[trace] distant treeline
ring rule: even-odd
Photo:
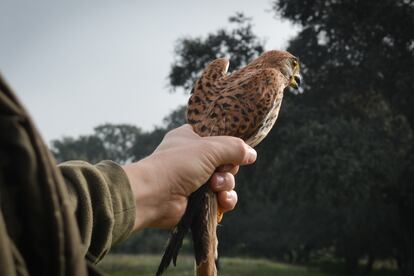
[[[414,275],[414,149],[413,144],[414,116],[414,5],[412,1],[394,0],[360,0],[346,1],[338,0],[316,1],[280,0],[274,2],[272,8],[279,15],[303,27],[298,35],[290,41],[288,50],[300,58],[304,78],[303,93],[296,94],[286,93],[279,118],[272,132],[258,148],[258,159],[255,165],[242,168],[236,179],[239,202],[237,209],[226,216],[219,228],[220,252],[225,255],[262,256],[297,263],[305,263],[323,257],[344,260],[346,271],[355,272],[361,259],[366,261],[366,271],[370,270],[375,260],[394,259],[403,275]],[[217,57],[230,57],[231,70],[245,64],[264,50],[263,41],[253,33],[251,20],[240,13],[230,18],[232,28],[222,29],[202,37],[180,39],[175,47],[176,59],[172,65],[169,77],[172,90],[183,89],[188,92],[206,64]],[[82,159],[94,162],[107,158],[122,163],[138,160],[151,153],[167,131],[184,123],[184,107],[180,107],[166,118],[163,125],[150,132],[144,132],[136,126],[104,124],[95,128],[94,134],[72,138],[66,138],[52,142],[52,149],[58,160]],[[168,236],[165,231],[145,230],[114,250],[133,252],[154,252],[160,254]],[[278,26],[268,26],[276,31]]]

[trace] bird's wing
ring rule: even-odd
[[[197,133],[202,136],[224,135],[235,136],[247,140],[256,134],[265,121],[272,109],[277,98],[282,96],[285,85],[280,72],[274,69],[260,69],[246,73],[240,78],[226,84],[220,94],[209,106],[204,114],[200,114],[201,119],[194,124],[194,128]]]
[[[220,94],[221,89],[220,84],[225,78],[229,64],[228,60],[224,58],[220,58],[211,62],[206,68],[203,72],[201,76],[197,81],[191,91],[191,95],[188,102],[187,110],[186,114],[188,123],[193,124],[196,122],[200,121],[202,116],[206,113],[206,110],[216,98],[217,94]]]
[[[208,65],[202,74],[201,79],[205,79],[214,82],[223,77],[226,75],[229,65],[229,60],[225,58],[219,58],[214,60],[210,63]]]

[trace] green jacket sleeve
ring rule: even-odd
[[[117,164],[111,161],[103,161],[95,165],[82,161],[69,161],[59,165],[60,169],[68,187],[69,194],[71,203],[76,216],[84,250],[86,256],[91,262],[96,263],[108,252],[111,246],[124,240],[131,234],[135,219],[135,206],[131,188],[127,177],[123,169]]]

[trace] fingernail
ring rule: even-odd
[[[253,148],[249,147],[248,150],[248,154],[247,159],[248,163],[253,163],[255,162],[257,157],[257,153]]]
[[[233,195],[232,196],[232,192],[226,192],[226,197],[228,200],[232,199]]]

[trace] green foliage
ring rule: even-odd
[[[395,230],[395,207],[386,203],[384,197],[389,186],[397,181],[401,168],[401,160],[394,144],[374,121],[336,117],[327,117],[320,121],[319,110],[293,104],[296,97],[288,97],[284,103],[284,109],[277,126],[270,135],[258,148],[258,159],[254,168],[241,171],[238,178],[239,208],[234,213],[227,216],[220,230],[222,252],[273,257],[287,261],[304,262],[323,253],[336,254],[343,258],[348,249],[359,257],[365,256],[370,250],[374,250],[378,257],[390,257],[390,250],[394,246],[390,240]],[[232,234],[238,229],[244,229],[236,236]]]
[[[337,129],[334,134],[350,147],[345,151],[344,160],[348,164],[338,172],[335,190],[337,194],[345,193],[351,196],[334,213],[346,220],[350,226],[337,233],[333,241],[338,255],[346,258],[349,267],[361,256],[396,256],[402,270],[407,275],[414,274],[414,261],[412,248],[414,248],[414,226],[408,213],[414,213],[414,193],[409,175],[413,175],[412,147],[413,143],[414,113],[412,107],[414,103],[412,78],[414,65],[414,38],[412,28],[408,27],[414,25],[414,5],[412,1],[396,0],[388,1],[360,0],[346,1],[340,0],[292,1],[280,0],[274,2],[274,9],[284,17],[302,26],[302,30],[296,38],[292,40],[289,49],[301,58],[306,82],[305,87],[306,92],[300,101],[295,101],[297,105],[309,107],[319,107],[319,114],[314,114],[310,119],[327,122],[333,117],[339,118],[329,129],[334,129],[335,125],[342,126],[345,132]],[[338,152],[338,144],[332,144],[329,148],[334,152]],[[341,188],[348,186],[352,188],[355,183],[358,188],[345,191]],[[352,124],[350,128],[342,124],[341,120]],[[323,165],[322,157],[316,164]],[[345,212],[348,205],[352,207],[349,212]],[[306,156],[305,163],[313,158]],[[319,171],[318,175],[322,176],[326,174]],[[309,135],[305,135],[305,139],[309,140]],[[332,164],[338,163],[333,159]]]
[[[61,140],[53,140],[51,149],[55,156],[59,162],[76,159],[81,160],[85,160],[94,163],[106,159],[112,160],[119,163],[125,163],[136,159],[133,150],[134,146],[141,141],[139,141],[142,134],[141,130],[134,126],[123,124],[119,125],[109,124],[104,124],[94,128],[94,133],[90,135],[83,135],[76,139],[71,137],[66,137]]]
[[[387,0],[383,1],[367,0],[331,0],[301,1],[280,0],[274,2],[274,9],[284,17],[304,27],[300,34],[291,42],[290,50],[300,57],[305,66],[305,74],[308,88],[314,93],[323,93],[324,97],[337,95],[331,92],[338,90],[338,86],[347,87],[346,91],[360,92],[372,89],[386,95],[390,103],[406,116],[412,126],[414,125],[414,113],[411,107],[414,103],[413,89],[414,85],[411,79],[413,75],[414,61],[414,32],[409,26],[414,26],[414,1],[398,0]]]
[[[319,269],[319,265],[307,267],[284,264],[262,259],[232,258],[221,258],[221,268],[218,275],[244,275],[248,276],[253,275],[258,275],[262,276],[266,275],[291,276],[332,276],[345,275],[338,272],[338,267],[330,266],[328,272],[326,265]],[[159,261],[159,256],[149,255],[137,255],[113,254],[105,257],[98,266],[101,270],[110,275],[117,275],[122,276],[131,275],[153,275]],[[171,267],[164,275],[194,275],[193,259],[191,256],[180,256],[176,267]],[[375,276],[394,276],[398,274],[392,270],[377,269],[370,275]]]
[[[101,160],[107,159],[106,152],[101,140],[94,136],[81,136],[77,139],[70,137],[65,137],[60,140],[55,140],[51,142],[52,146],[51,150],[54,154],[58,162],[69,160],[86,160],[93,163],[97,162]]]

